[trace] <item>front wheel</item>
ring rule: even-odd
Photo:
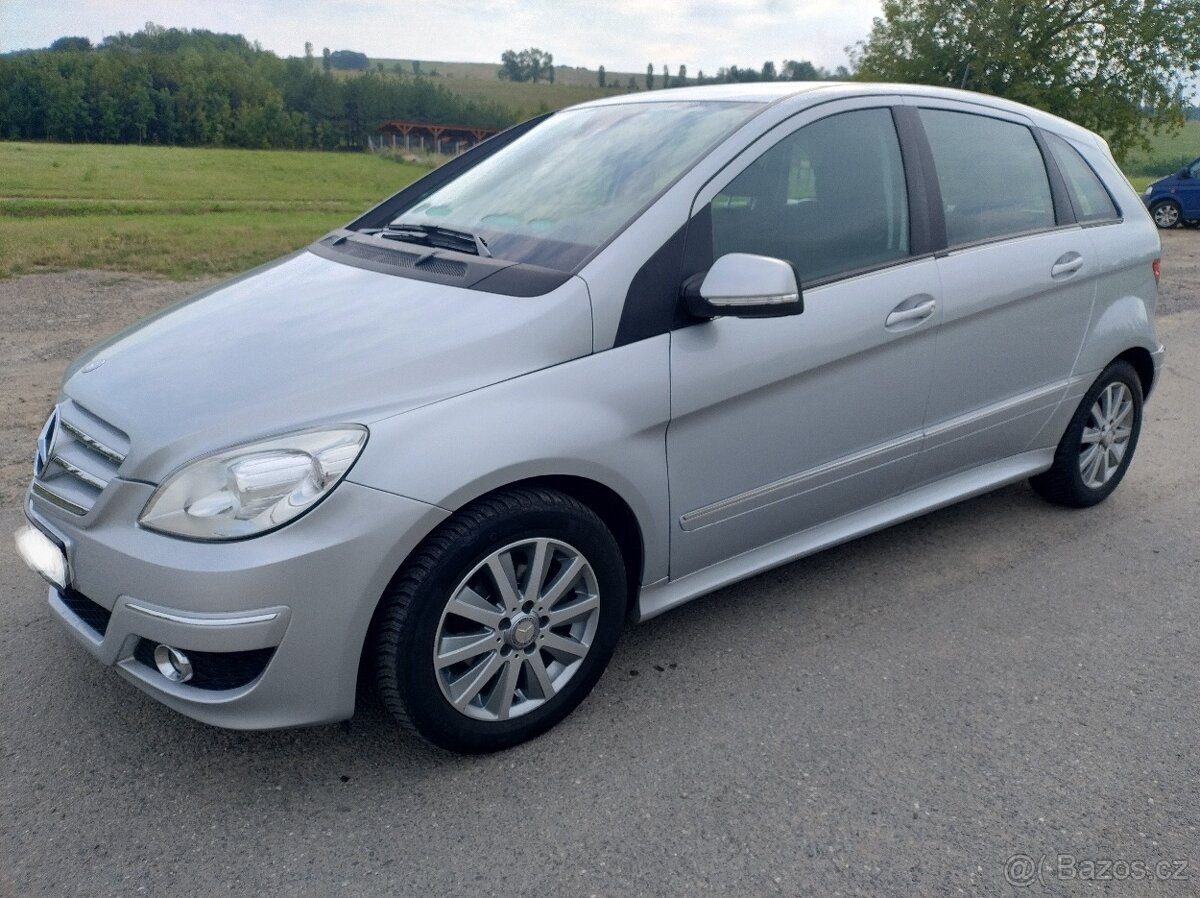
[[[448,750],[477,753],[504,749],[536,736],[557,723],[586,697],[609,662],[623,623],[627,592],[625,571],[615,539],[593,510],[558,491],[538,488],[516,488],[482,499],[453,516],[427,539],[400,572],[382,601],[371,649],[381,699],[397,719],[428,740]]]
[[[1047,472],[1031,478],[1030,483],[1041,496],[1054,503],[1079,508],[1094,505],[1106,498],[1116,488],[1130,465],[1139,437],[1142,418],[1143,397],[1140,379],[1131,364],[1119,359],[1109,365],[1084,396],[1057,448],[1053,465]]]
[[[1163,200],[1153,205],[1150,210],[1151,216],[1159,229],[1172,229],[1178,225],[1182,216],[1182,210],[1176,202],[1169,200]]]

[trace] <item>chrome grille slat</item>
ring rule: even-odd
[[[40,483],[35,481],[32,486],[33,492],[37,495],[49,502],[70,512],[79,515],[85,514],[90,508],[78,504],[73,501],[50,490]]]
[[[109,460],[115,465],[119,466],[124,460],[125,456],[96,439],[85,433],[75,425],[66,420],[62,420],[60,425],[78,441]]]
[[[49,502],[74,514],[83,515],[89,511],[116,474],[128,451],[128,441],[123,433],[69,399],[55,409],[39,443],[39,457],[35,466],[34,493]]]
[[[68,473],[87,484],[94,487],[98,490],[102,490],[108,485],[108,480],[103,479],[83,469],[72,464],[60,455],[56,455],[51,459],[61,466]]]

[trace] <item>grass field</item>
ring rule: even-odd
[[[1151,138],[1152,146],[1150,152],[1140,151],[1131,153],[1124,166],[1125,171],[1133,178],[1141,178],[1146,182],[1173,172],[1186,163],[1200,157],[1200,121],[1188,121],[1180,132],[1171,135],[1160,134]]]
[[[408,183],[426,169],[362,154],[0,142],[0,277],[35,271],[81,267],[144,272],[177,279],[239,271],[304,245]]]

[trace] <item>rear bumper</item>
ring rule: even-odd
[[[263,537],[231,543],[200,543],[174,539],[139,528],[134,521],[153,487],[120,480],[110,485],[102,517],[74,519],[30,493],[25,504],[28,521],[65,547],[72,579],[68,589],[49,588],[49,607],[79,642],[97,659],[164,704],[203,722],[234,729],[260,729],[343,720],[353,714],[360,652],[372,614],[390,578],[419,539],[447,515],[443,509],[344,481],[319,507],[287,527]],[[195,681],[174,683],[153,666],[153,648],[161,642],[200,659]]]

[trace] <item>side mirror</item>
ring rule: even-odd
[[[800,314],[803,310],[803,300],[794,268],[790,263],[776,258],[742,253],[731,253],[719,257],[705,275],[694,277],[684,284],[683,294],[687,310],[694,317],[707,319],[722,316],[754,318],[778,317]]]
[[[1191,172],[1189,166],[1185,166],[1176,173],[1176,177],[1180,179],[1187,179],[1191,178]]]

